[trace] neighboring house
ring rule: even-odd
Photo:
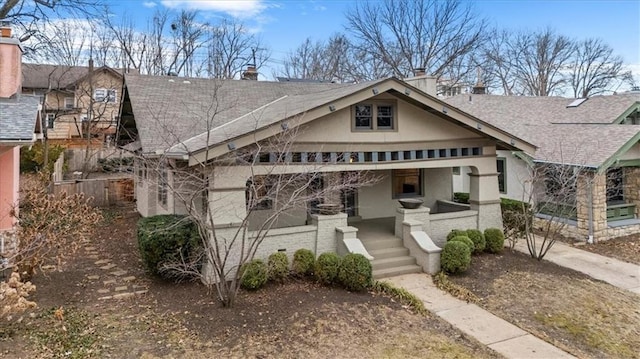
[[[10,28],[2,27],[0,39],[0,259],[2,261],[4,253],[10,245],[7,240],[13,237],[13,230],[16,223],[16,213],[18,206],[20,146],[31,145],[35,140],[34,134],[41,106],[41,97],[20,95],[21,72],[20,72],[22,49],[18,40],[11,37]],[[0,266],[5,265],[4,260]]]
[[[375,259],[381,250],[371,246],[368,240],[379,237],[370,230],[388,222],[388,227],[377,234],[408,239],[403,230],[406,225],[420,227],[441,247],[450,229],[502,227],[496,167],[497,150],[535,152],[533,145],[488,123],[456,109],[435,97],[435,84],[430,77],[421,76],[404,81],[393,78],[356,84],[192,79],[125,75],[124,95],[118,139],[145,159],[158,159],[160,166],[152,169],[138,161],[136,187],[137,209],[144,216],[187,212],[173,191],[182,183],[185,170],[201,177],[209,170],[208,189],[199,201],[210,213],[218,238],[227,238],[237,231],[248,214],[248,229],[255,229],[273,209],[268,202],[258,208],[248,208],[245,182],[268,181],[270,175],[322,172],[323,176],[317,185],[322,187],[346,173],[361,171],[380,179],[376,184],[328,196],[323,202],[343,204],[345,214],[322,216],[314,213],[313,203],[287,211],[270,231],[256,255],[263,258],[279,249],[291,254],[299,248],[307,248],[318,254],[327,251],[340,251],[359,239],[373,257],[374,273],[383,274]],[[452,169],[463,166],[472,168],[470,206],[452,204]],[[267,147],[271,139],[288,131],[295,135],[287,148],[262,152],[254,166],[242,161],[246,153],[259,145]],[[413,210],[399,208],[398,198],[422,198],[425,207]]]
[[[537,97],[470,95],[462,95],[445,100],[449,104],[480,118],[534,144],[540,148],[531,159],[536,165],[551,164],[565,165],[585,170],[586,174],[577,178],[575,202],[565,204],[574,208],[569,219],[565,234],[581,240],[603,240],[640,232],[640,125],[640,93],[627,93],[581,99],[570,99],[559,97]],[[499,186],[501,196],[518,200],[527,200],[532,190],[530,170],[526,157],[516,156],[510,151],[498,151],[497,168],[500,173]],[[463,167],[459,176],[454,176],[455,190],[465,192],[470,187]],[[554,184],[546,183],[546,190],[551,190]]]
[[[87,129],[90,123],[90,137],[100,144],[113,140],[116,130],[117,120],[122,94],[122,71],[103,66],[90,71],[91,67],[35,64],[23,63],[22,68],[23,80],[22,93],[45,96],[45,111],[42,131],[52,143],[68,144],[71,139],[87,139]]]

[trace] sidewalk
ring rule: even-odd
[[[430,276],[424,274],[410,274],[383,279],[397,287],[404,288],[415,295],[424,302],[425,307],[463,332],[476,339],[485,345],[508,358],[528,359],[571,358],[575,357],[479,307],[457,299],[435,287]]]
[[[640,294],[640,266],[597,254],[582,250],[557,241],[545,256],[544,260],[584,273],[595,279],[601,280],[619,288]],[[529,254],[525,240],[520,240],[514,249]]]

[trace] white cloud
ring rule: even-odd
[[[148,8],[152,8],[156,6],[157,4],[155,2],[151,1],[145,1],[144,3],[143,1],[143,6],[144,6]]]
[[[161,3],[165,6],[171,8],[181,8],[181,7],[198,10],[222,12],[238,18],[248,18],[253,17],[259,14],[267,7],[262,0],[246,0],[242,1],[226,0],[162,0]]]

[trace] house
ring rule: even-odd
[[[91,59],[89,66],[71,66],[36,64],[26,63],[22,64],[23,81],[22,86],[22,94],[45,96],[44,107],[45,111],[42,132],[52,144],[62,144],[66,146],[72,146],[75,140],[86,140],[87,129],[90,123],[90,132],[95,145],[99,146],[112,140],[116,131],[117,118],[122,94],[123,71],[104,66],[93,69]]]
[[[141,76],[127,74],[125,78],[124,95],[118,138],[125,147],[139,155],[136,171],[137,209],[144,216],[185,213],[200,204],[209,215],[218,239],[229,239],[243,227],[255,236],[278,205],[278,195],[253,203],[250,199],[270,193],[274,185],[267,185],[272,177],[315,175],[310,191],[328,189],[332,182],[354,173],[376,177],[377,181],[326,194],[324,198],[290,206],[275,220],[255,255],[264,258],[277,250],[291,254],[299,248],[307,248],[318,254],[328,251],[360,251],[373,258],[374,275],[380,276],[420,270],[421,255],[404,248],[414,232],[442,246],[451,228],[476,228],[501,227],[496,154],[498,150],[534,152],[535,147],[522,139],[452,107],[435,97],[435,83],[431,77],[421,76],[405,81],[393,78],[355,84],[299,82],[274,82]],[[470,206],[453,203],[452,168],[467,166],[472,169]],[[338,214],[315,214],[318,203],[339,204],[344,210]],[[398,199],[408,198],[422,199],[425,205],[415,209],[399,208]],[[188,184],[188,178],[200,178],[207,182],[206,191],[195,192]],[[284,136],[291,136],[284,146],[271,146]],[[280,188],[280,194],[299,189],[296,185]],[[358,181],[358,176],[351,176],[350,181]]]
[[[35,138],[34,132],[41,108],[41,97],[20,95],[21,72],[20,72],[22,49],[18,40],[11,37],[11,28],[2,27],[0,33],[0,104],[0,261],[0,266],[4,266],[4,254],[13,243],[14,227],[16,223],[16,217],[14,211],[17,211],[20,175],[19,171],[20,151],[21,146],[34,144]]]
[[[566,219],[565,235],[581,240],[604,240],[640,232],[640,125],[640,93],[625,93],[584,99],[570,99],[559,97],[538,97],[471,95],[461,95],[446,100],[448,104],[482,119],[538,146],[537,150],[531,159],[538,168],[543,165],[562,165],[582,172],[575,183],[566,185],[575,186],[575,197],[558,205],[571,207]],[[498,151],[497,166],[499,173],[499,189],[502,197],[526,201],[532,190],[531,168],[524,157],[509,151]],[[456,191],[465,191],[469,187],[464,168],[459,176],[454,176]],[[554,185],[552,179],[546,179],[545,191],[551,191]],[[542,218],[550,213],[541,213]]]

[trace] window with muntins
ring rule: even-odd
[[[358,104],[353,107],[353,124],[352,129],[356,131],[373,130],[393,130],[396,128],[395,109],[395,105],[390,103],[381,103],[374,102],[370,103],[364,103]]]
[[[46,117],[46,127],[49,129],[53,129],[54,127],[55,120],[56,116],[54,113],[48,113]]]
[[[167,207],[168,193],[168,172],[165,166],[162,164],[159,172],[158,185],[158,201],[163,207]]]
[[[94,90],[94,99],[96,102],[100,102],[113,103],[117,102],[117,91],[118,90],[114,89],[99,88]]]

